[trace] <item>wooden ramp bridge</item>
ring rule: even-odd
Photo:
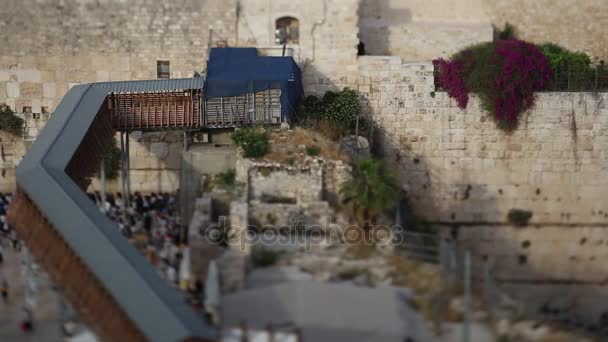
[[[181,295],[165,283],[150,264],[119,232],[112,221],[101,213],[85,192],[105,153],[110,146],[117,131],[183,129],[197,129],[205,127],[232,127],[251,122],[276,122],[277,94],[269,92],[223,99],[218,107],[215,99],[212,117],[206,115],[202,78],[187,79],[98,83],[75,86],[65,95],[46,126],[17,169],[17,190],[8,215],[9,221],[29,248],[37,263],[41,264],[88,326],[104,341],[215,341],[218,333],[201,319],[185,304]]]

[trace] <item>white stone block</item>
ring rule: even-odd
[[[38,113],[38,114],[42,113],[42,109],[41,100],[39,99],[32,99],[31,101],[31,105],[32,113]]]
[[[110,81],[110,72],[108,71],[97,71],[96,74],[96,81],[99,82],[106,82]]]
[[[56,84],[53,82],[45,82],[47,83],[43,83],[43,97],[45,98],[52,99],[56,97]]]
[[[20,96],[20,90],[19,83],[15,82],[7,82],[6,86],[7,92],[7,96],[10,98],[16,98]]]
[[[40,71],[32,69],[25,69],[23,70],[18,70],[17,73],[17,77],[18,81],[23,82],[40,82],[41,80],[41,75]]]
[[[5,70],[1,70],[0,73],[0,82],[2,82],[10,80],[10,76],[9,71]]]

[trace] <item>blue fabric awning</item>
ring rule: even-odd
[[[297,102],[303,93],[300,70],[292,57],[258,56],[256,48],[213,48],[210,53],[205,90],[205,99],[230,96],[237,96],[272,89],[281,89],[281,105],[282,115],[291,118],[296,114]]]

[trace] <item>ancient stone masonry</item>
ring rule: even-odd
[[[449,56],[465,46],[492,40],[493,31],[492,26],[482,4],[483,0],[469,0],[447,1],[428,0],[424,1],[416,0],[392,0],[388,1],[362,0],[359,11],[359,26],[361,39],[365,45],[366,54],[375,55],[392,55],[399,56],[408,61],[417,61]]]
[[[446,57],[469,45],[492,40],[494,27],[501,29],[507,21],[515,26],[517,36],[535,43],[555,42],[573,50],[586,52],[597,59],[606,59],[608,55],[603,29],[608,23],[606,3],[602,0],[586,0],[577,2],[546,0],[533,1],[521,0],[459,0],[453,1],[431,0],[361,0],[359,12],[359,28],[361,39],[365,44],[367,54],[376,55],[397,55],[409,61],[428,60],[439,57]]]
[[[261,229],[267,227],[288,228],[298,228],[317,227],[324,231],[331,229],[333,212],[328,201],[328,196],[337,197],[341,184],[350,176],[350,167],[341,161],[326,160],[314,158],[304,165],[298,166],[289,166],[277,163],[263,162],[258,162],[242,159],[237,159],[237,179],[248,184],[249,223]]]
[[[95,2],[80,0],[32,1],[11,0],[4,3],[0,11],[3,20],[0,24],[0,41],[4,49],[0,60],[0,102],[5,102],[17,112],[21,112],[24,106],[31,107],[33,113],[41,113],[43,107],[50,113],[69,88],[76,84],[100,81],[112,81],[157,78],[157,60],[170,61],[171,78],[191,77],[195,71],[202,71],[206,62],[209,45],[215,46],[218,41],[224,40],[233,45],[236,16],[236,0],[191,0],[176,2],[159,2],[155,4],[142,0],[130,1],[107,0]]]
[[[530,1],[522,0],[483,0],[483,7],[493,24],[498,27],[502,27],[506,21],[515,26],[517,35],[521,38],[537,43],[554,42],[573,50],[586,52],[596,60],[608,60],[608,47],[606,43],[605,28],[608,24],[608,8],[606,2],[602,0],[586,0],[573,2],[565,1],[543,0]]]
[[[608,209],[602,198],[602,189],[607,188],[608,156],[603,146],[607,144],[608,124],[608,93],[538,93],[535,108],[524,114],[517,129],[510,133],[498,129],[494,121],[481,109],[478,99],[472,98],[466,110],[460,110],[445,92],[434,92],[432,63],[402,63],[398,57],[367,57],[359,59],[359,90],[362,96],[363,111],[376,123],[384,156],[400,174],[406,188],[419,212],[428,219],[446,222],[505,222],[510,209],[516,208],[533,211],[533,223],[608,223]]]

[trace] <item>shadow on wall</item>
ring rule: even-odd
[[[360,4],[358,16],[359,36],[365,47],[365,55],[391,55],[391,28],[392,24],[397,22],[401,25],[406,25],[412,22],[412,15],[410,9],[392,8],[390,0],[362,0]],[[402,39],[409,39],[404,34]]]
[[[484,262],[491,262],[494,275],[509,294],[525,303],[533,315],[549,312],[561,322],[576,321],[597,325],[601,320],[608,321],[608,305],[596,299],[608,296],[608,273],[605,264],[608,224],[601,222],[590,224],[562,223],[544,220],[535,207],[535,214],[541,219],[527,227],[516,227],[506,222],[509,205],[532,209],[520,197],[533,190],[522,189],[526,183],[520,183],[513,175],[518,169],[511,167],[519,160],[515,152],[494,159],[501,163],[485,164],[486,159],[494,158],[479,144],[486,136],[498,139],[499,147],[508,150],[511,145],[524,143],[529,130],[536,129],[539,124],[522,122],[521,132],[514,136],[497,133],[493,123],[489,122],[475,111],[476,101],[472,101],[468,110],[461,111],[452,104],[447,108],[404,108],[398,99],[386,99],[382,112],[372,115],[378,126],[378,140],[382,142],[376,150],[399,175],[415,212],[443,228],[443,237],[450,243],[456,242],[459,248],[473,250],[476,275],[480,276]],[[498,173],[499,182],[494,182],[485,175]],[[382,117],[394,117],[401,108],[403,112],[387,123]],[[563,128],[556,123],[554,128],[558,136]],[[446,94],[437,93],[435,100],[442,98]],[[543,120],[537,113],[536,121]],[[475,139],[475,134],[485,137]]]
[[[173,132],[158,132],[150,133],[132,132],[130,135],[130,168],[131,192],[173,192],[179,188],[180,171],[183,146],[183,138],[181,130]],[[106,191],[111,192],[122,192],[122,182],[119,170],[119,176],[112,180],[107,180],[106,187]],[[97,191],[101,191],[101,184],[99,178],[93,178],[90,190]],[[118,133],[116,136],[117,144],[120,147],[120,139]]]

